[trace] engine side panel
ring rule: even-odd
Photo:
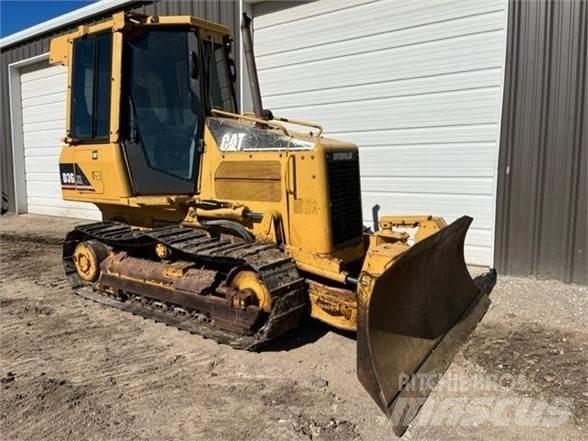
[[[350,156],[357,155],[357,147],[349,144],[327,142],[321,138],[306,136],[287,137],[277,129],[257,129],[250,124],[219,118],[209,118],[206,123],[205,142],[205,152],[203,156],[199,198],[221,200],[245,205],[252,211],[260,213],[278,213],[284,226],[286,241],[292,252],[300,249],[307,253],[328,255],[334,253],[336,245],[333,241],[327,158],[335,150],[338,154],[348,152]],[[252,222],[248,227],[252,229],[255,235],[263,235],[263,224]],[[361,230],[357,230],[355,240],[361,242]]]

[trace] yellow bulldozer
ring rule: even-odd
[[[145,16],[121,12],[102,22],[80,26],[75,32],[52,39],[49,60],[68,67],[68,98],[66,131],[59,163],[63,199],[94,203],[102,213],[103,221],[75,227],[64,239],[63,254],[64,269],[77,295],[204,336],[237,349],[261,350],[310,316],[340,330],[357,333],[357,377],[378,406],[391,419],[396,434],[402,435],[457,351],[486,312],[496,273],[492,271],[472,281],[464,261],[464,240],[471,218],[465,216],[447,226],[442,218],[431,216],[381,216],[372,231],[363,225],[358,146],[325,137],[319,124],[276,116],[262,107],[248,16],[243,18],[242,39],[251,87],[254,113],[238,113],[235,95],[236,66],[231,58],[231,39],[228,27],[189,16]],[[433,381],[414,381],[424,375]]]

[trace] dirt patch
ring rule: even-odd
[[[53,307],[38,301],[32,302],[26,298],[18,299],[10,299],[0,298],[0,308],[7,308],[6,313],[14,316],[22,320],[27,319],[41,319],[54,313],[55,309]]]
[[[298,384],[298,382],[294,380],[288,380],[275,386],[268,392],[261,394],[260,398],[264,405],[269,406],[297,406],[301,403],[305,403],[305,405],[312,405],[316,403],[316,389],[312,389],[306,388]]]
[[[495,375],[508,374],[515,378],[521,375],[550,398],[572,398],[574,402],[573,412],[578,422],[585,419],[588,411],[587,376],[588,357],[585,348],[585,341],[579,340],[576,334],[555,329],[548,329],[538,323],[523,323],[516,327],[505,325],[497,325],[485,326],[472,336],[464,349],[464,356],[490,373]],[[530,391],[520,390],[518,392],[528,393]]]
[[[35,285],[50,288],[64,288],[64,277],[56,271],[62,267],[61,258],[61,252],[62,238],[36,233],[30,235],[3,231],[0,235],[0,275],[0,285],[16,279],[21,280],[26,279],[32,281]]]
[[[66,379],[50,377],[43,374],[33,378],[21,378],[16,376],[13,382],[5,384],[0,399],[0,418],[3,433],[6,439],[52,439],[56,440],[81,438],[92,439],[106,439],[110,436],[114,437],[119,435],[119,428],[127,427],[133,420],[132,416],[122,414],[110,406],[97,403],[90,387],[82,385],[75,385]],[[16,421],[27,421],[27,424],[15,424]]]
[[[334,418],[329,418],[325,420],[317,420],[312,417],[301,414],[297,418],[294,424],[294,428],[295,432],[302,435],[310,440],[329,441],[350,441],[360,439],[359,433],[355,424],[347,420],[341,420]]]
[[[17,304],[21,304],[26,302],[26,299],[18,298],[0,298],[0,308],[8,307]]]
[[[0,233],[0,242],[21,243],[27,243],[49,245],[61,246],[64,240],[59,238],[48,236],[31,234],[33,235],[11,233]]]
[[[184,332],[84,300],[72,294],[63,273],[60,244],[67,231],[80,222],[67,219],[23,215],[0,219],[0,438],[12,441],[87,441],[284,440],[358,440],[375,441],[396,439],[390,424],[357,381],[355,361],[356,340],[311,321],[259,354],[238,351]],[[493,392],[495,400],[516,398],[521,392],[535,397],[569,395],[575,399],[574,420],[550,429],[533,420],[533,425],[519,426],[488,417],[483,426],[459,424],[434,424],[435,419],[419,415],[403,439],[435,440],[444,439],[468,440],[479,439],[522,440],[583,439],[587,429],[585,418],[585,358],[583,350],[587,292],[584,288],[525,279],[500,278],[492,295],[493,305],[462,354],[451,365],[445,378],[455,377],[466,384],[475,375],[498,372],[523,373],[531,379],[532,388],[523,390],[500,389]],[[443,403],[456,398],[455,392],[437,387],[428,403]],[[465,408],[472,402],[461,396]]]

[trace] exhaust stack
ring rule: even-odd
[[[252,95],[253,105],[255,116],[260,119],[268,119],[266,113],[263,108],[258,76],[254,54],[251,30],[251,25],[252,19],[245,13],[243,13],[243,19],[241,25],[241,31],[243,43],[245,59],[246,60],[250,87]]]

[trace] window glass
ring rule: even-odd
[[[197,41],[194,32],[162,31],[142,32],[127,41],[125,60],[128,96],[131,115],[129,122],[129,132],[135,132],[135,136],[142,145],[146,161],[150,167],[186,180],[193,180],[196,163],[200,107],[198,83],[190,77],[190,53],[197,50]]]
[[[227,111],[234,112],[233,93],[233,87],[229,72],[225,47],[221,43],[206,39],[204,42],[204,64],[206,76],[206,88],[208,95],[208,104],[213,108]]]
[[[86,139],[92,137],[92,119],[94,79],[94,38],[83,38],[75,41],[73,51],[73,70],[72,75],[73,81],[73,85],[71,105],[71,136],[75,138]]]
[[[110,97],[112,46],[112,34],[100,34],[74,40],[73,58],[70,133],[73,138],[84,140],[99,139],[107,138],[109,129]]]
[[[96,37],[97,62],[96,71],[97,69],[96,91],[95,132],[94,137],[99,138],[103,138],[108,137],[109,131],[110,103],[111,68],[112,52],[112,39],[111,34],[104,34]]]

